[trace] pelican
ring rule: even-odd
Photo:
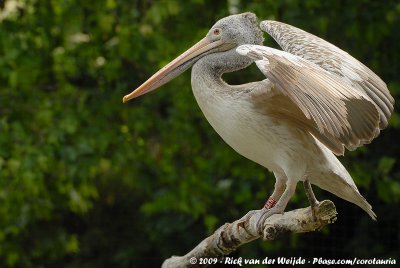
[[[263,21],[259,24],[255,14],[249,12],[226,17],[216,22],[203,39],[161,69],[130,94],[124,96],[123,103],[156,89],[192,67],[191,82],[193,93],[198,104],[210,124],[226,143],[232,147],[236,152],[273,172],[276,179],[274,190],[262,209],[257,226],[260,228],[265,219],[274,214],[283,213],[296,188],[297,182],[302,181],[312,208],[318,203],[311,189],[311,183],[331,193],[360,207],[376,221],[376,215],[367,201],[360,193],[351,176],[335,155],[344,155],[345,149],[353,150],[372,141],[388,124],[388,120],[393,110],[394,100],[383,81],[367,67],[344,51],[323,39],[297,28],[281,22],[269,20]],[[222,78],[223,73],[233,72],[247,67],[254,62],[267,79],[240,85],[228,85]],[[283,50],[263,46],[263,30],[273,37]]]

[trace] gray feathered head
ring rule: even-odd
[[[252,44],[261,45],[263,42],[263,33],[259,27],[257,18],[254,13],[247,12],[242,14],[232,15],[224,18],[216,22],[211,29],[209,34],[219,29],[221,32],[221,39],[228,43],[239,45],[246,44]]]

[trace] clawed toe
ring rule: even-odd
[[[259,211],[257,210],[252,210],[250,211],[243,216],[239,221],[237,225],[239,227],[245,228],[244,227],[245,222],[247,222],[251,216],[255,214],[255,213]]]
[[[260,234],[262,234],[264,229],[264,223],[266,219],[275,214],[283,213],[275,207],[268,209],[264,208],[258,212],[261,214],[259,216],[256,224],[257,232]]]
[[[272,214],[270,213],[271,209],[263,208],[260,212],[260,216],[258,218],[256,225],[257,232],[260,234],[263,232],[264,226],[264,222],[267,218],[271,216]]]

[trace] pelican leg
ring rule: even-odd
[[[287,181],[286,175],[284,173],[280,173],[274,172],[274,177],[275,175],[276,180],[273,193],[271,195],[266,202],[263,208],[268,209],[269,209],[275,206],[277,202],[278,201],[275,201],[280,199],[285,189],[285,181]],[[241,226],[255,213],[259,211],[260,210],[251,210],[239,220],[240,222],[239,226]]]
[[[260,215],[258,220],[257,223],[257,229],[259,233],[262,233],[264,228],[264,223],[267,218],[275,214],[278,214],[283,213],[289,201],[295,192],[297,183],[297,181],[288,180],[286,183],[286,188],[283,193],[279,200],[277,201],[276,205],[271,208],[268,209],[264,207],[263,209],[259,211]]]
[[[264,206],[264,208],[269,209],[275,206],[277,202],[281,197],[285,189],[285,182],[287,179],[285,175],[281,173],[278,173],[274,172],[274,173],[276,180],[274,190],[271,196],[269,197]]]
[[[314,194],[312,188],[310,181],[306,178],[303,183],[303,184],[307,198],[308,198],[311,208],[313,217],[315,220],[316,216],[316,212],[315,210],[319,203]]]

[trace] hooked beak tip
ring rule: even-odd
[[[123,103],[126,103],[128,100],[129,102],[129,100],[128,96],[124,96],[122,100]]]

